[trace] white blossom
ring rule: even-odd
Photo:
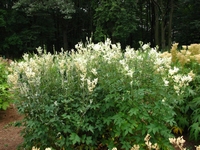
[[[179,68],[175,67],[173,69],[169,69],[169,74],[172,75],[173,75],[179,71]]]
[[[142,47],[143,50],[145,50],[149,48],[150,47],[149,44],[144,44]]]
[[[98,78],[95,78],[95,79],[91,81],[90,79],[87,79],[88,91],[91,92],[92,92],[95,87],[96,87],[98,80]]]
[[[90,71],[95,75],[97,75],[97,71],[96,68],[94,68]]]

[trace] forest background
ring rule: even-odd
[[[54,50],[58,51],[62,48],[66,50],[74,49],[74,45],[81,41],[85,41],[86,37],[92,37],[94,42],[104,41],[106,38],[110,38],[113,43],[120,42],[123,48],[128,45],[137,48],[139,45],[138,41],[142,41],[146,43],[150,42],[152,47],[158,45],[161,51],[169,50],[173,42],[177,42],[181,45],[187,45],[200,42],[200,1],[192,0],[47,0],[0,0],[0,56],[7,58],[20,58],[24,52],[31,53],[36,51],[36,47],[42,46],[52,53]]]

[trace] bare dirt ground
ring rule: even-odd
[[[20,135],[21,128],[17,127],[14,127],[13,124],[14,122],[22,119],[22,115],[21,117],[17,112],[16,108],[12,105],[5,111],[1,110],[0,111],[0,150],[17,150],[17,146],[23,142],[23,138]]]
[[[14,122],[15,122],[22,119],[23,117],[18,114],[17,109],[13,106],[15,105],[11,105],[6,111],[0,110],[0,150],[17,150],[17,146],[23,142],[23,138],[20,136],[20,132],[22,129],[23,128],[15,127],[13,126]],[[194,150],[197,149],[193,146],[196,145],[200,145],[200,141],[197,142],[189,141],[188,136],[184,135],[186,136],[183,136],[186,141],[184,145],[190,150]],[[175,148],[175,150],[180,150],[176,148]],[[97,149],[99,150],[99,148]]]

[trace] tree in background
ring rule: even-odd
[[[12,10],[13,1],[1,1],[0,4],[0,44],[0,54],[5,56],[8,57],[12,54],[15,55],[19,54],[21,51],[22,41],[21,36],[20,32],[21,33],[19,26],[19,21],[21,25],[27,24],[26,23],[26,21],[22,14],[15,12],[17,11]],[[17,52],[16,50],[17,48]]]
[[[188,45],[194,43],[200,43],[200,17],[199,19],[200,13],[200,1],[192,0],[183,0],[178,4],[180,5],[176,5],[175,11],[174,22],[173,30],[174,34],[174,40],[182,45]]]
[[[17,58],[21,57],[22,54],[26,52],[33,52],[37,46],[48,45],[48,43],[51,43],[51,46],[54,41],[54,28],[52,18],[48,18],[43,16],[38,17],[34,16],[29,16],[24,12],[20,10],[13,9],[14,1],[4,1],[4,3],[1,3],[0,8],[0,17],[2,21],[0,27],[1,36],[0,39],[0,55],[5,57],[12,58]]]
[[[170,48],[171,47],[172,39],[172,29],[173,17],[174,7],[175,3],[174,0],[139,0],[138,3],[137,16],[139,21],[138,24],[138,28],[141,33],[142,37],[141,37],[143,42],[144,41],[151,42],[152,46],[156,46],[157,45],[162,49]]]
[[[151,14],[152,20],[152,26],[154,35],[155,45],[157,45],[161,47],[161,49],[165,49],[167,46],[167,48],[171,47],[171,43],[172,39],[171,40],[172,26],[172,21],[174,5],[174,0],[153,0],[151,1],[152,9],[152,16]]]
[[[45,45],[48,51],[53,51],[54,48],[58,52],[63,46],[65,50],[70,50],[80,41],[84,41],[88,37],[92,37],[95,42],[104,40],[106,37],[111,38],[113,43],[120,42],[124,48],[127,45],[137,48],[139,46],[138,41],[142,41],[146,43],[150,42],[152,47],[158,45],[161,50],[169,49],[174,41],[184,44],[198,43],[200,40],[199,34],[200,24],[199,18],[200,12],[199,8],[200,2],[193,0],[134,0],[86,0],[69,0],[71,1],[63,0],[42,0],[44,1],[36,0],[8,0],[0,2],[0,55],[7,57],[20,57],[25,52],[34,52],[36,47]]]
[[[63,46],[66,51],[68,48],[68,43],[67,28],[67,24],[66,19],[70,19],[71,17],[71,13],[73,13],[75,12],[73,4],[70,0],[47,0],[43,1],[37,0],[34,1],[30,0],[19,0],[18,3],[17,1],[13,7],[13,8],[22,10],[28,14],[28,15],[35,16],[41,16],[45,17],[49,15],[54,18],[54,26],[58,29],[59,29],[60,26],[63,34]],[[57,31],[56,36],[57,39],[60,33],[57,29],[55,32]],[[57,43],[58,45],[58,42]]]
[[[119,42],[124,43],[129,37],[131,33],[135,30],[136,30],[136,1],[130,0],[105,0],[101,1],[96,1],[96,5],[94,7],[95,11],[94,18],[95,31],[94,36],[95,40],[99,41],[104,40],[106,36],[107,37],[111,38],[113,42]]]
[[[69,39],[68,38],[69,45],[69,49],[74,48],[74,45],[81,41],[85,41],[86,39],[86,37],[91,37],[94,30],[93,20],[94,12],[93,6],[94,0],[73,0],[74,5],[75,13],[72,14],[72,18],[67,20],[68,30],[67,28]]]

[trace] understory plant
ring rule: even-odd
[[[90,41],[84,44],[81,42],[76,45],[76,50],[72,50],[70,53],[62,51],[58,53],[52,54],[46,52],[38,47],[38,54],[29,55],[25,53],[21,62],[13,62],[10,69],[9,82],[12,86],[13,92],[15,92],[16,104],[20,113],[24,114],[24,118],[21,124],[24,126],[22,133],[24,140],[22,147],[30,150],[33,146],[42,150],[48,147],[52,149],[78,150],[87,149],[91,150],[96,149],[110,149],[115,148],[128,150],[134,145],[140,145],[140,149],[145,149],[144,138],[147,134],[151,135],[151,141],[163,149],[171,149],[172,146],[167,138],[174,137],[171,133],[171,128],[176,125],[174,118],[176,114],[174,107],[184,100],[188,84],[192,81],[192,77],[187,73],[180,72],[178,67],[171,66],[171,58],[164,57],[158,52],[156,48],[150,48],[149,44],[140,43],[141,47],[137,50],[127,47],[123,53],[120,44],[112,44],[108,38],[106,41],[95,44]]]
[[[11,102],[11,93],[9,91],[9,86],[7,82],[8,70],[8,62],[4,59],[0,57],[0,110],[6,110],[9,106]]]
[[[172,59],[172,64],[177,65],[179,65],[180,70],[184,71],[187,70],[191,70],[189,75],[193,76],[193,80],[189,83],[190,90],[187,91],[188,95],[185,98],[185,99],[181,105],[178,105],[176,112],[177,115],[175,119],[178,125],[179,131],[186,134],[189,133],[190,139],[198,141],[200,140],[200,86],[199,88],[200,82],[200,44],[192,44],[187,46],[183,46],[180,48],[178,48],[178,43],[175,43],[172,47],[169,53],[164,56],[170,56]]]

